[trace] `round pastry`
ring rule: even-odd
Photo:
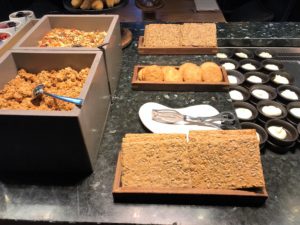
[[[202,80],[205,82],[221,82],[223,79],[222,70],[221,72],[220,66],[213,62],[206,62],[202,64],[201,64],[200,68],[202,71]]]
[[[175,67],[171,66],[162,66],[161,69],[164,74],[168,72],[170,70],[177,69]]]
[[[175,68],[170,66],[166,66],[162,68],[162,70],[164,77],[164,81],[169,82],[182,82],[183,80],[183,78],[179,71]]]
[[[183,75],[184,69],[185,71],[185,68],[192,66],[198,66],[196,64],[192,63],[186,63],[182,64],[179,68],[179,72]]]
[[[179,71],[182,76],[184,81],[191,82],[201,82],[202,80],[202,70],[196,64],[190,63],[186,63],[182,65],[181,65],[179,69]]]
[[[144,81],[163,81],[164,76],[162,71],[160,67],[156,65],[151,65],[153,66],[147,66],[142,69],[138,72],[138,79]]]

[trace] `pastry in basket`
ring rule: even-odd
[[[161,68],[163,69],[162,70],[164,77],[164,81],[167,82],[182,82],[183,80],[183,78],[181,74],[175,67],[169,66],[165,66]]]
[[[114,6],[115,2],[115,0],[106,0],[106,6],[107,4],[108,8],[112,8]]]
[[[102,10],[104,6],[103,2],[100,0],[94,0],[91,6],[93,8],[91,9],[98,10]]]
[[[71,0],[71,5],[75,8],[81,8],[83,10],[91,10],[91,9],[95,10],[99,10],[99,11],[103,9],[104,7],[104,2],[101,0]],[[113,7],[114,4],[117,4],[121,1],[119,0],[116,0],[112,1],[106,1],[107,5]],[[107,3],[108,2],[110,3]]]
[[[202,71],[202,80],[205,82],[219,82],[223,81],[223,76],[222,72],[220,68],[220,66],[213,62],[203,62],[205,63],[201,64],[200,68]]]
[[[80,7],[81,9],[86,10],[91,9],[92,1],[93,0],[84,0]]]
[[[201,82],[202,80],[202,72],[200,68],[200,67],[195,64],[191,63],[186,63],[182,65],[181,65],[179,69],[179,71],[183,77],[183,80],[187,82]]]
[[[72,0],[71,3],[71,5],[75,8],[79,8],[81,5],[83,1],[84,0]]]
[[[147,66],[142,69],[138,72],[138,79],[142,81],[163,81],[164,77],[164,75],[160,67],[156,65],[150,65],[152,66]]]

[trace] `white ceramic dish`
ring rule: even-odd
[[[144,126],[148,128],[151,132],[156,133],[177,133],[188,134],[190,130],[215,130],[218,128],[209,127],[205,126],[191,125],[184,125],[166,124],[157,122],[152,119],[152,109],[172,109],[166,106],[153,102],[149,102],[141,106],[139,110],[139,116]],[[200,116],[205,117],[219,115],[219,111],[213,107],[209,105],[204,104],[200,105],[191,106],[184,108],[178,108],[174,109],[182,114],[192,116]]]
[[[29,10],[23,10],[15,12],[14,12],[9,15],[9,20],[14,21],[15,21],[19,22],[23,24],[27,22],[31,19],[35,19],[36,18],[34,12]],[[21,12],[25,13],[25,16],[20,17],[16,17],[17,13],[20,13]]]
[[[12,27],[2,28],[0,28],[0,31],[3,32],[7,32],[13,35],[14,34],[15,34],[18,29],[21,29],[19,28],[23,25],[21,23],[17,21],[13,21],[7,20],[8,21],[4,21],[0,22],[0,24],[5,24],[10,22],[14,22],[16,25]]]

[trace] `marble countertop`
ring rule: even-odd
[[[123,53],[123,64],[119,86],[113,100],[99,152],[94,174],[74,184],[68,182],[64,179],[57,181],[55,185],[41,183],[37,180],[28,180],[24,182],[9,179],[0,182],[0,224],[35,224],[34,222],[42,221],[46,223],[59,222],[58,224],[69,224],[69,222],[81,224],[85,222],[89,224],[177,224],[225,225],[240,224],[278,224],[293,225],[299,224],[300,218],[300,151],[290,152],[284,155],[279,155],[269,151],[262,155],[263,166],[269,198],[264,206],[258,207],[207,206],[185,205],[144,204],[134,204],[114,203],[112,196],[112,186],[117,158],[122,138],[126,133],[138,132],[148,132],[138,119],[138,110],[141,105],[150,101],[161,103],[173,107],[181,107],[197,104],[211,104],[219,110],[232,110],[231,101],[227,93],[217,92],[212,93],[206,92],[147,92],[131,90],[130,81],[134,64],[151,64],[158,63],[168,65],[180,64],[185,61],[198,63],[203,60],[209,59],[213,56],[138,56],[136,48],[137,35],[142,32],[139,26],[127,24],[134,31],[135,41]],[[241,32],[238,25],[235,31],[234,26],[224,24],[223,27],[230,26],[231,31],[226,35],[224,30],[219,30],[218,37],[226,38],[237,37],[242,39],[243,34],[251,37],[255,37],[254,33]],[[273,35],[267,34],[258,34],[257,37],[267,38]],[[263,31],[263,27],[251,25],[253,29]],[[293,35],[285,32],[283,35],[289,35]]]

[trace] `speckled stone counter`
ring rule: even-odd
[[[255,46],[260,47],[264,46],[275,47],[300,47],[300,23],[285,22],[279,23],[272,23],[250,22],[231,22],[229,23],[217,23],[217,30],[218,46],[222,46],[229,47],[229,46],[238,47],[238,46],[245,47]],[[143,30],[144,24],[131,24],[127,23],[126,25],[132,29],[135,29],[139,34],[143,35]]]
[[[130,82],[134,64],[152,64],[156,63],[168,65],[180,64],[185,61],[198,63],[203,60],[212,58],[208,56],[141,56],[137,54],[135,41],[124,51],[122,72],[118,89],[114,97],[101,145],[94,174],[74,184],[70,183],[67,178],[57,180],[55,185],[41,184],[38,179],[23,182],[10,179],[0,181],[0,224],[35,224],[42,220],[46,223],[63,224],[75,223],[82,224],[174,224],[229,225],[244,224],[259,225],[276,224],[295,225],[300,223],[300,150],[283,155],[279,155],[268,151],[262,155],[262,161],[269,198],[263,206],[254,208],[250,207],[231,207],[184,205],[142,204],[128,204],[114,203],[111,192],[115,168],[122,137],[129,132],[148,132],[139,120],[138,113],[139,107],[146,102],[153,101],[173,107],[182,107],[197,104],[211,104],[219,110],[232,110],[232,106],[227,93],[218,92],[214,93],[200,92],[196,93],[182,92],[147,92],[131,90]],[[140,32],[136,26],[130,26],[134,29],[135,40]],[[240,27],[236,26],[236,38],[240,31]],[[232,25],[230,34],[234,36],[234,29]],[[251,36],[253,34],[244,31],[244,34]],[[258,25],[257,30],[262,29]]]

